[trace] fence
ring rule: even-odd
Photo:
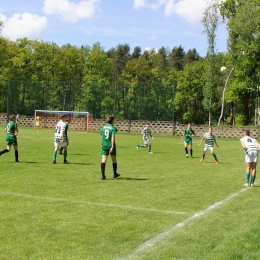
[[[127,120],[118,120],[115,124],[120,132],[127,132],[136,133],[141,132],[145,125],[146,121],[136,120],[131,121]],[[214,127],[214,134],[219,138],[241,138],[244,127],[224,127]],[[150,128],[154,134],[162,134],[173,135],[173,125],[171,121],[150,121]],[[85,130],[86,122],[81,118],[73,118],[70,124],[70,130]],[[22,126],[34,127],[35,123],[33,116],[22,116],[19,121],[19,125]],[[89,130],[92,131],[99,131],[105,123],[105,119],[92,119],[91,126]],[[202,136],[208,129],[208,125],[194,125],[193,128],[197,136]],[[174,126],[174,135],[181,136],[187,125],[179,124]],[[46,128],[54,128],[57,121],[57,117],[49,117],[45,123]],[[260,128],[254,127],[250,128],[251,136],[255,138],[260,138]],[[0,123],[5,125],[6,121],[6,114],[0,112]]]

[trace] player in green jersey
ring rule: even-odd
[[[195,132],[194,131],[191,127],[191,125],[189,122],[186,129],[185,129],[181,139],[182,141],[184,137],[184,145],[186,156],[187,157],[189,157],[188,151],[188,147],[189,145],[190,153],[191,158],[193,154],[192,145],[192,137],[195,136]]]
[[[71,122],[70,118],[68,118],[65,123],[65,130],[64,134],[66,137],[67,143],[67,147],[69,145],[68,132],[69,126],[70,120]],[[64,148],[65,147],[60,147],[59,150],[59,154],[61,154],[62,156]]]
[[[120,175],[117,171],[116,149],[115,138],[115,136],[117,132],[117,128],[113,125],[114,123],[114,117],[112,116],[108,116],[106,120],[106,125],[101,129],[100,133],[102,141],[101,146],[101,173],[102,175],[101,180],[105,180],[106,178],[105,174],[105,170],[107,159],[108,156],[111,155],[114,177],[115,178],[119,177]]]
[[[218,148],[219,147],[216,141],[216,137],[215,136],[212,132],[213,132],[213,128],[211,127],[209,127],[208,132],[204,134],[204,135],[199,144],[197,145],[200,146],[203,141],[205,141],[203,153],[202,158],[201,157],[200,162],[203,162],[205,157],[206,151],[209,149],[211,152],[215,160],[216,164],[218,164],[218,160],[216,154],[214,152],[214,142]]]
[[[6,130],[6,142],[7,146],[6,149],[5,149],[0,152],[0,156],[5,153],[10,151],[12,145],[14,146],[15,154],[15,162],[19,162],[18,157],[18,145],[17,141],[18,129],[17,125],[15,121],[16,121],[16,117],[17,116],[13,115],[11,117],[10,115],[10,120],[7,125]]]

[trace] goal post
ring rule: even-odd
[[[61,115],[67,115],[70,119],[70,129],[90,131],[93,130],[93,116],[91,113],[83,111],[64,111],[44,110],[35,110],[34,121],[34,128],[38,124],[40,128],[54,128]]]

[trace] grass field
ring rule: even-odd
[[[194,158],[185,158],[183,144],[179,137],[154,135],[152,150],[155,154],[148,154],[146,149],[136,149],[136,143],[142,143],[141,134],[127,134],[119,132],[117,136],[118,170],[122,177],[113,180],[112,165],[110,158],[106,168],[107,181],[100,181],[100,138],[99,133],[69,132],[70,142],[68,149],[68,160],[72,163],[64,166],[62,156],[58,154],[56,166],[52,164],[53,139],[54,132],[42,130],[37,133],[34,129],[21,127],[19,135],[19,163],[14,163],[14,151],[0,156],[0,256],[0,260],[25,259],[92,259],[102,260],[113,259],[139,259],[143,260],[158,259],[260,259],[260,185],[250,188],[243,188],[245,170],[244,157],[239,141],[234,139],[218,139],[219,148],[214,148],[220,162],[217,166],[208,151],[204,163],[199,162],[203,146],[198,147],[199,137],[194,139]],[[5,148],[5,139],[4,126],[0,126],[0,147]]]

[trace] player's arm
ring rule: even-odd
[[[198,146],[200,146],[204,139],[204,136],[199,143]]]
[[[115,135],[112,135],[111,140],[111,145],[110,152],[111,154],[114,148],[115,140]]]
[[[260,148],[260,144],[256,141],[255,145],[256,145],[259,150]]]
[[[216,141],[216,138],[214,138],[214,141],[217,147],[219,147]]]

